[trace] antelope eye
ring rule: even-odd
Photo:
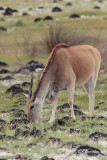
[[[31,111],[34,107],[33,103],[30,107],[30,109]]]

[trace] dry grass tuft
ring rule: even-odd
[[[102,62],[101,69],[105,69],[107,65],[107,56],[106,51],[107,53],[107,47],[106,40],[99,35],[95,37],[73,31],[68,30],[65,28],[61,26],[57,26],[57,27],[50,26],[48,32],[44,34],[44,39],[43,37],[45,47],[48,53],[50,53],[55,46],[60,43],[65,43],[71,46],[78,45],[87,44],[91,45],[96,48],[98,49],[101,54],[102,58]]]

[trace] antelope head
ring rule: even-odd
[[[32,75],[29,89],[29,94],[24,96],[28,97],[27,98],[26,106],[27,110],[27,117],[30,122],[35,123],[36,123],[40,115],[41,111],[41,104],[38,98],[34,98],[34,94],[32,97],[32,93],[33,81],[33,75]]]

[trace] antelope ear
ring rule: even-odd
[[[25,93],[22,94],[28,99],[29,97],[29,95]]]

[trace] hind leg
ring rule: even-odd
[[[94,73],[90,79],[83,85],[85,86],[83,86],[88,94],[89,98],[89,116],[93,116],[94,112],[94,92],[95,88],[98,75],[98,72],[94,72]]]
[[[73,84],[71,85],[67,88],[68,92],[68,101],[71,111],[71,117],[74,119],[76,119],[74,112],[73,105],[74,98],[75,88],[75,83],[71,83]]]

